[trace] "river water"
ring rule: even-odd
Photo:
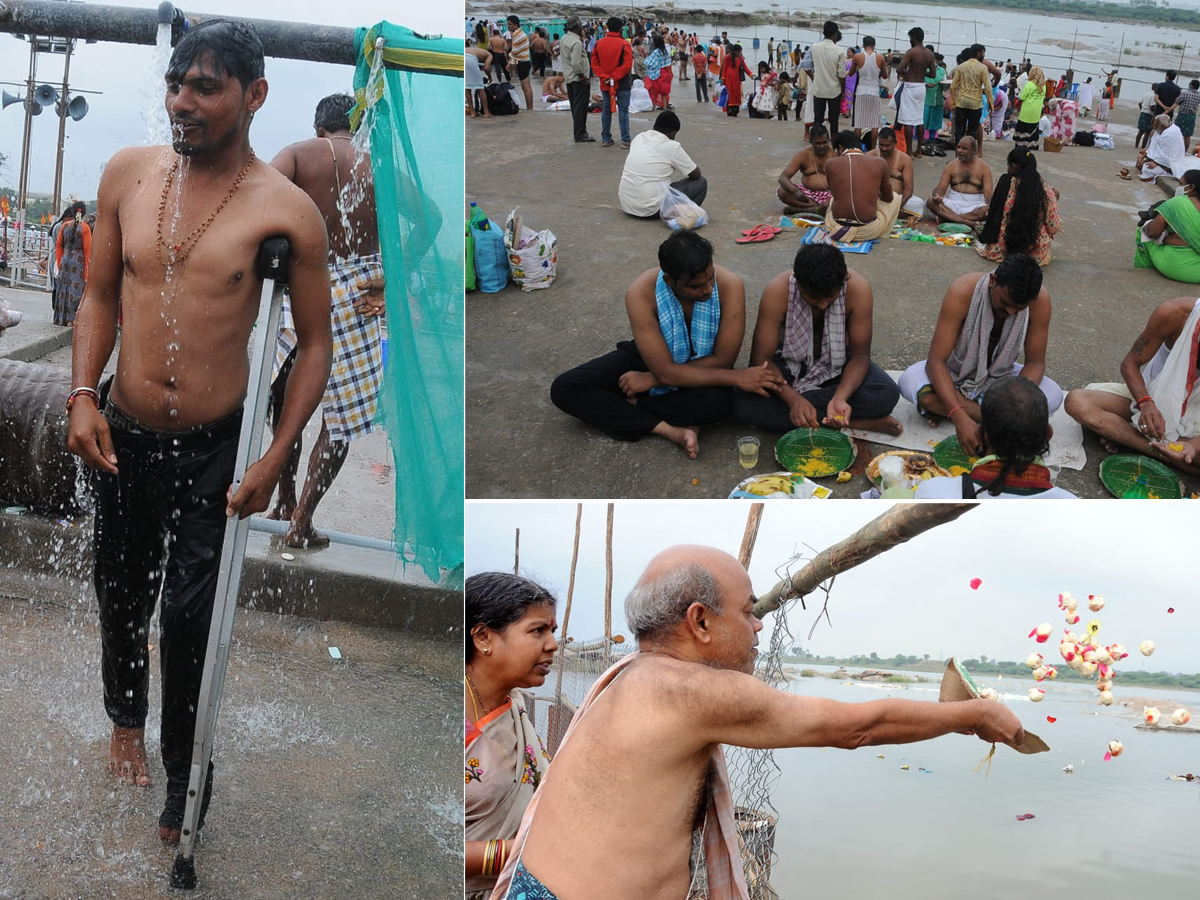
[[[782,775],[771,796],[779,815],[775,846],[779,855],[770,881],[782,899],[813,897],[823,900],[960,900],[965,897],[1010,898],[1082,893],[1098,896],[1139,895],[1161,900],[1196,898],[1200,867],[1194,839],[1200,832],[1200,782],[1169,781],[1168,774],[1200,773],[1200,734],[1137,731],[1141,708],[1099,707],[1092,685],[1053,683],[1041,704],[1027,700],[1033,680],[976,678],[980,686],[993,686],[1026,727],[1048,742],[1051,752],[1026,756],[999,745],[988,772],[976,769],[990,747],[971,736],[951,735],[923,743],[855,750],[792,749],[774,753]],[[855,702],[892,697],[934,701],[939,684],[885,685],[796,677],[789,687],[795,693]],[[1118,677],[1115,698],[1145,696],[1170,700],[1159,706],[1166,722],[1175,704],[1200,706],[1197,693],[1142,687],[1122,690]],[[1121,740],[1125,753],[1107,763],[1102,758],[1111,739]],[[1021,822],[1015,817],[1027,812],[1036,818]]]
[[[1176,68],[1185,73],[1200,73],[1200,31],[1189,31],[1148,25],[1041,15],[1015,10],[941,7],[879,2],[853,2],[831,9],[770,3],[771,11],[785,16],[789,10],[813,11],[814,18],[829,17],[836,21],[839,11],[882,17],[885,21],[861,24],[851,18],[840,22],[844,45],[858,44],[864,34],[874,35],[879,50],[908,48],[907,30],[916,24],[924,28],[927,43],[933,43],[951,64],[961,49],[977,41],[986,46],[989,60],[1019,60],[1026,54],[1051,77],[1058,79],[1069,65],[1074,42],[1073,65],[1078,83],[1092,75],[1095,84],[1104,84],[1100,69],[1110,70],[1118,59],[1124,83],[1122,98],[1136,102],[1145,87],[1162,79],[1165,68]],[[779,25],[737,26],[722,27],[716,14],[704,27],[693,23],[679,25],[704,37],[723,30],[729,30],[730,39],[742,43],[751,62],[765,56],[767,40],[772,37],[810,44],[822,38],[817,32]],[[686,8],[751,12],[768,6],[760,2],[730,5],[726,0],[689,0]],[[755,36],[761,42],[757,53],[752,46]]]

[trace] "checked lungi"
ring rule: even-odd
[[[370,279],[383,277],[383,269],[379,253],[336,262],[330,265],[332,332],[332,362],[329,382],[322,400],[324,422],[332,440],[346,442],[371,432],[382,378],[381,333],[379,317],[360,315],[354,308],[354,303],[366,293],[365,286]],[[282,309],[275,365],[275,375],[298,343],[288,297],[284,298]]]

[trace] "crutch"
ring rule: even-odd
[[[206,785],[215,729],[221,699],[250,521],[235,516],[227,521],[220,559],[220,565],[198,704],[189,781],[179,849],[171,875],[171,887],[190,889],[197,887],[193,851]],[[259,458],[283,292],[287,282],[290,246],[286,237],[272,237],[261,243],[256,265],[256,273],[263,283],[253,335],[249,385],[242,421],[233,479],[233,493],[239,488],[249,465]]]

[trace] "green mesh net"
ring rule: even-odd
[[[377,415],[391,440],[395,461],[396,509],[395,542],[403,562],[415,562],[434,583],[461,577],[463,558],[464,461],[463,418],[464,281],[462,219],[464,126],[461,109],[463,94],[463,40],[424,37],[404,27],[385,22],[356,31],[358,58],[354,79],[356,105],[351,123],[367,130],[374,178],[381,250],[386,279],[388,352]],[[376,51],[377,39],[383,38],[382,52]]]

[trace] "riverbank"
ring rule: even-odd
[[[946,662],[933,660],[915,664],[865,668],[858,662],[832,660],[807,660],[803,662],[784,657],[783,664],[789,679],[818,677],[828,679],[903,684],[939,682]],[[1116,681],[1126,688],[1175,690],[1200,693],[1200,688],[1186,686],[1164,679],[1156,680],[1152,677],[1131,682],[1118,673]],[[1132,706],[1142,702],[1147,706],[1170,701],[1134,697],[1121,701],[1121,705]],[[1086,685],[1091,680],[1073,676],[1068,670],[1061,683]],[[971,670],[972,675],[979,680],[1002,680],[1005,676]],[[1009,675],[1010,679],[1028,678],[1028,675]],[[812,666],[827,667],[833,671],[823,671]]]
[[[587,19],[597,18],[604,19],[610,16],[635,17],[650,21],[689,24],[717,23],[730,26],[773,25],[788,27],[819,29],[828,16],[823,14],[786,10],[759,9],[752,12],[725,9],[713,10],[698,8],[685,9],[663,6],[636,7],[623,5],[567,4],[552,3],[541,0],[527,0],[514,4],[466,3],[466,15],[485,18],[513,14],[533,20],[564,18],[575,13]],[[882,21],[882,17],[865,14],[847,12],[838,14],[838,21],[866,23]]]

